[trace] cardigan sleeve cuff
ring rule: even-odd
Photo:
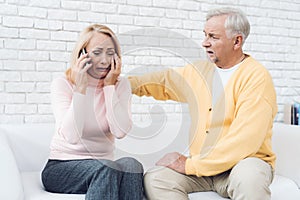
[[[195,168],[194,163],[192,159],[193,158],[189,158],[186,160],[185,167],[185,171],[187,175],[194,175],[198,174],[196,172],[196,166]]]

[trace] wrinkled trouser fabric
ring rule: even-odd
[[[42,181],[46,191],[57,193],[82,194],[86,194],[85,200],[141,200],[143,197],[143,167],[138,161],[132,158],[126,157],[115,161],[107,160],[96,160],[92,159],[74,160],[68,160],[64,161],[60,160],[48,160],[48,161],[42,173]]]
[[[200,177],[180,174],[175,171],[165,167],[157,167],[147,172],[144,177],[144,184],[146,195],[149,200],[153,199],[158,200],[172,199],[181,200],[188,200],[188,193],[207,191],[216,191],[220,196],[236,200],[267,200],[271,199],[271,193],[269,187],[273,178],[273,173],[272,168],[269,164],[258,158],[251,157],[243,160],[238,163],[230,170],[215,176]]]

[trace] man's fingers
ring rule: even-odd
[[[156,162],[156,165],[161,166],[166,166],[170,165],[171,161],[168,156],[169,155],[166,155],[164,156],[159,160]]]

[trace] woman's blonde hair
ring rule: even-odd
[[[75,84],[75,77],[72,76],[72,68],[76,66],[76,62],[82,49],[86,47],[90,41],[93,36],[94,33],[102,33],[107,35],[111,38],[113,42],[115,47],[115,51],[120,58],[121,58],[121,51],[119,43],[114,33],[111,29],[104,25],[96,24],[92,24],[84,29],[81,33],[77,42],[76,43],[71,55],[70,66],[66,71],[65,73],[68,80],[73,84]]]

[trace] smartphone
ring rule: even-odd
[[[85,48],[84,48],[80,50],[78,55],[78,59],[81,55],[87,54],[87,52]]]

